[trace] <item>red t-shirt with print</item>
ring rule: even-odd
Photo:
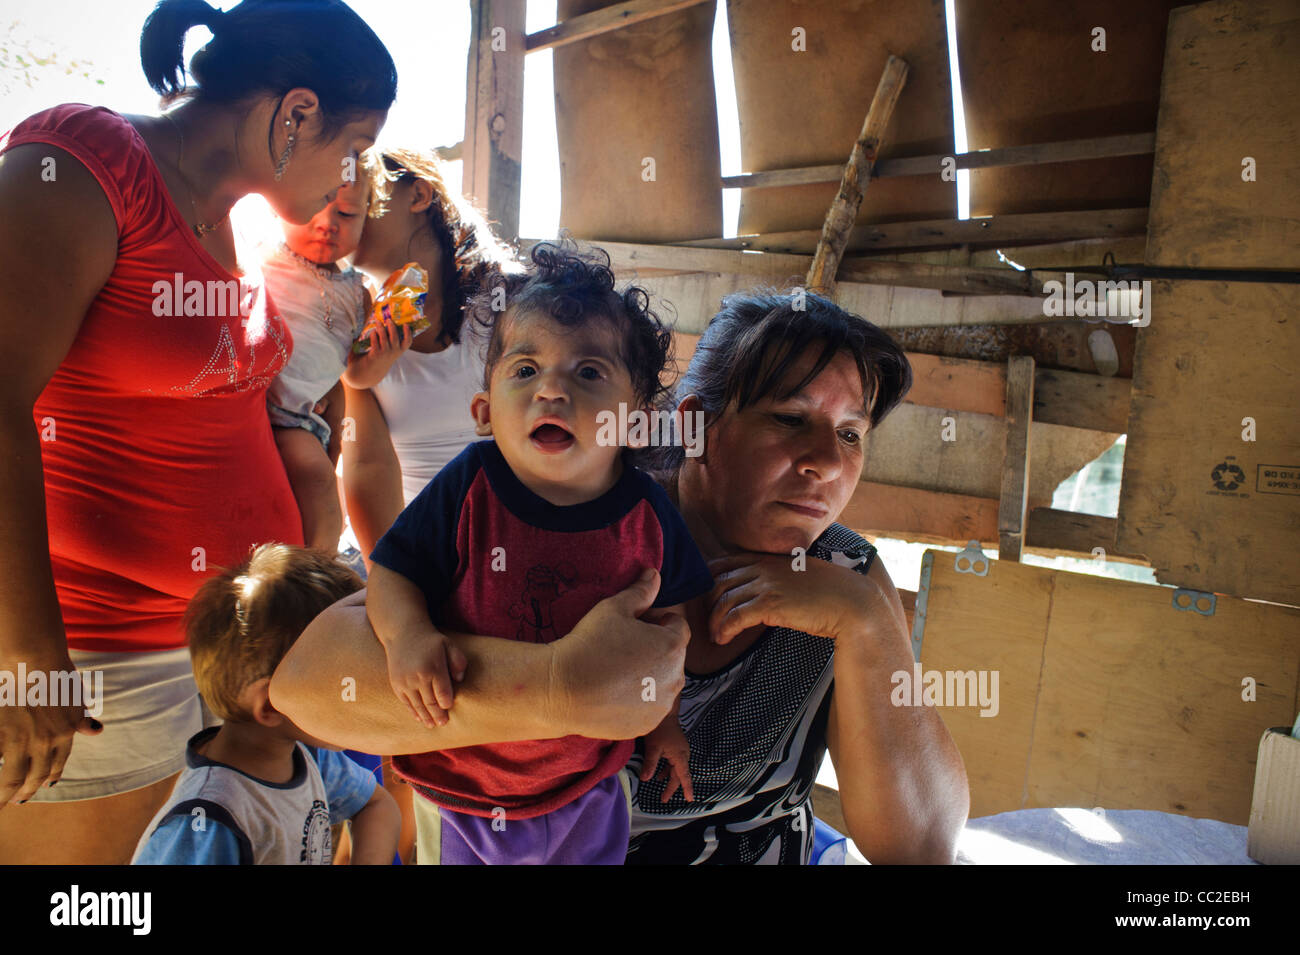
[[[51,562],[70,648],[99,651],[155,651],[183,647],[182,612],[199,585],[216,567],[234,565],[256,544],[271,541],[302,544],[301,520],[264,410],[266,388],[290,357],[293,340],[254,272],[235,278],[204,250],[176,208],[141,136],[124,117],[103,108],[70,103],[35,114],[0,138],[0,152],[29,142],[56,146],[77,158],[97,180],[112,207],[118,234],[118,258],[109,279],[88,310],[71,349],[33,407],[41,442]],[[31,288],[33,334],[39,334],[39,304],[57,290]]]

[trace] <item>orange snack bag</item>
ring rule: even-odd
[[[385,320],[392,321],[396,326],[411,325],[413,336],[430,327],[430,323],[424,315],[423,310],[428,288],[428,276],[426,271],[414,262],[410,262],[391,274],[375,297],[370,314],[359,336],[353,345],[353,353],[364,354],[371,348],[368,336],[373,329],[379,329]]]

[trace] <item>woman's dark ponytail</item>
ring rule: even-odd
[[[161,0],[145,23],[141,37],[141,63],[150,86],[165,98],[185,95],[215,105],[240,105],[256,94],[279,97],[295,88],[309,88],[317,94],[324,122],[321,135],[329,137],[361,113],[388,110],[396,96],[397,73],[391,55],[366,23],[341,0],[245,0],[223,13],[202,0]],[[214,38],[191,58],[187,79],[183,64],[184,38],[189,29],[204,24],[212,30]]]
[[[140,51],[143,70],[150,87],[164,97],[169,97],[185,88],[183,51],[185,34],[194,26],[203,25],[211,28],[223,14],[202,0],[161,0],[147,19],[141,34]]]

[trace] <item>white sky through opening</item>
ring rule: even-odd
[[[954,148],[958,154],[969,151],[964,112],[957,44],[957,27],[955,9],[955,0],[945,0],[945,19],[947,34],[952,102]],[[970,170],[957,170],[958,219],[970,219]]]

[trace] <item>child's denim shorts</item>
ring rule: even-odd
[[[306,430],[318,438],[328,453],[331,430],[327,422],[318,414],[311,412],[305,415],[290,411],[268,402],[267,407],[271,425],[278,428],[300,428]]]

